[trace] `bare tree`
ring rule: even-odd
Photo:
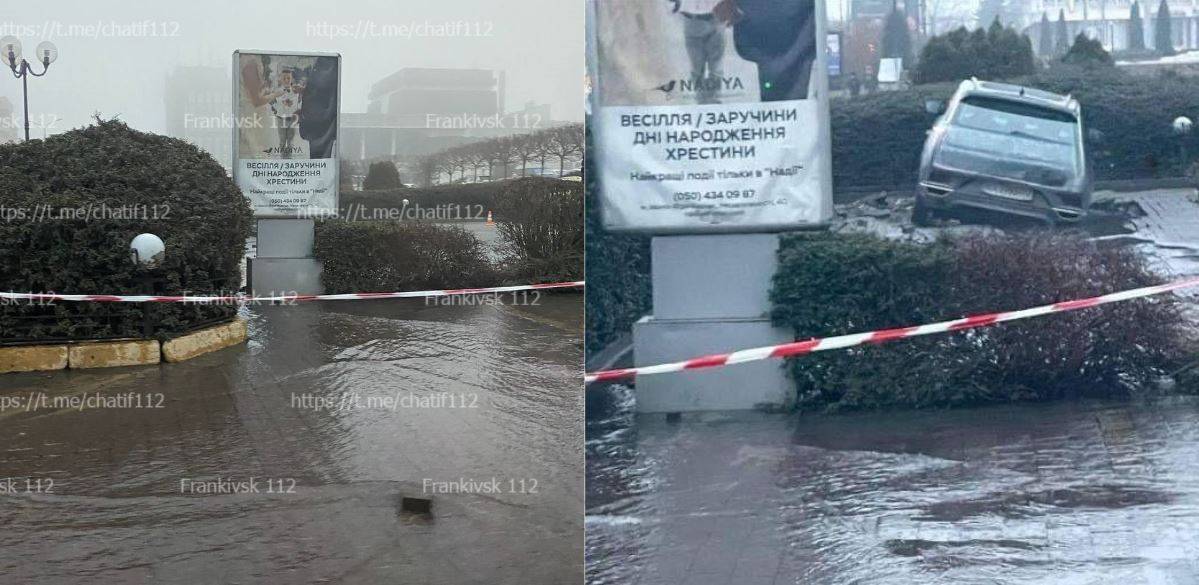
[[[521,177],[526,176],[528,163],[531,160],[536,156],[536,151],[534,135],[521,135],[513,137],[512,143],[513,145],[512,151],[514,160],[520,162],[521,166]]]
[[[417,165],[421,178],[422,185],[427,187],[432,185],[435,176],[438,172],[439,163],[437,154],[430,154],[420,158]]]
[[[534,153],[539,161],[542,175],[546,175],[546,159],[552,155],[552,144],[554,140],[553,133],[550,131],[543,130],[534,134]]]
[[[468,158],[470,166],[472,169],[475,182],[479,182],[479,168],[488,166],[489,162],[486,152],[479,143],[466,145],[464,148],[465,156]]]
[[[499,164],[502,170],[499,178],[507,178],[509,175],[509,165],[514,161],[515,153],[515,140],[511,137],[499,137],[492,142],[492,149],[493,159],[495,163]]]
[[[509,177],[509,165],[519,163],[521,167],[521,176],[526,176],[530,161],[539,161],[544,172],[547,159],[557,158],[559,166],[559,177],[564,173],[567,161],[582,159],[585,137],[584,128],[580,123],[520,135],[501,137],[456,146],[422,157],[418,164],[426,184],[432,184],[434,178],[444,174],[450,182],[465,179],[467,172],[471,172],[475,181],[479,180],[481,168],[487,170],[492,179],[500,179]],[[501,169],[497,176],[496,167]]]
[[[583,129],[581,123],[551,129],[551,139],[547,147],[550,153],[559,159],[559,176],[564,175],[566,159],[581,157],[584,142]]]

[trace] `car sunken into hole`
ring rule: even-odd
[[[1046,221],[1052,224],[1080,221],[1091,205],[1092,179],[1085,148],[1086,138],[1096,142],[1102,138],[1099,132],[1084,133],[1079,103],[1071,97],[1025,87],[971,79],[962,82],[946,106],[945,102],[927,101],[926,110],[940,116],[929,131],[922,154],[913,220],[918,225],[927,225],[934,215],[946,215],[964,208],[988,210]]]

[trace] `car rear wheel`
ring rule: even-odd
[[[921,227],[927,227],[932,224],[933,214],[932,210],[926,204],[923,197],[917,196],[915,199],[915,203],[912,214],[912,221],[914,225]]]

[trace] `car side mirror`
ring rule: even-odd
[[[926,112],[932,115],[939,115],[944,112],[946,105],[943,100],[930,99],[925,101],[925,108]]]
[[[1089,142],[1096,144],[1100,144],[1104,141],[1105,137],[1104,133],[1102,131],[1095,129],[1089,129],[1087,132],[1087,138]]]

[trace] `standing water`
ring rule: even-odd
[[[736,413],[689,415],[672,424],[661,415],[634,416],[632,391],[620,386],[590,397],[587,427],[587,582],[643,585],[695,583],[780,584],[1034,584],[1199,584],[1199,401],[1179,398],[1152,404],[1082,402],[927,412],[843,415]]]
[[[537,306],[427,304],[420,300],[319,303],[245,309],[251,334],[248,345],[211,353],[186,362],[156,366],[6,375],[0,383],[0,397],[38,395],[34,408],[0,409],[0,468],[20,489],[1,494],[0,571],[3,583],[269,583],[574,583],[581,582],[582,508],[582,406],[579,394],[581,294],[540,294]],[[500,492],[429,493],[454,481],[499,484]],[[428,516],[401,511],[404,496],[432,496],[434,512]],[[222,481],[258,487],[256,492],[204,493],[193,486]],[[109,398],[108,405],[65,406],[71,397]],[[141,404],[116,404],[116,397],[141,395]]]

